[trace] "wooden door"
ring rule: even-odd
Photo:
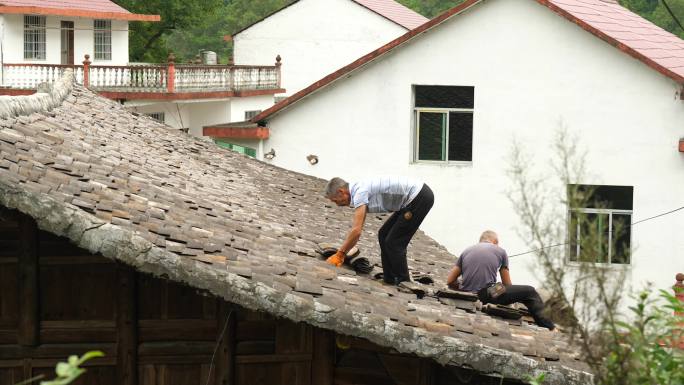
[[[74,65],[74,22],[70,21],[61,21],[61,64]]]

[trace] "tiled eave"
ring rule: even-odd
[[[4,6],[0,5],[0,14],[28,14],[41,15],[64,16],[82,17],[86,18],[119,20],[138,21],[147,21],[156,22],[161,20],[159,15],[150,15],[129,13],[117,12],[108,12],[79,9],[69,9],[29,6]]]
[[[231,139],[268,139],[270,133],[268,127],[252,126],[244,126],[240,127],[238,126],[222,125],[224,126],[208,126],[203,128],[203,135],[218,139],[222,138]]]

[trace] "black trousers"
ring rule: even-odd
[[[524,304],[534,319],[536,324],[551,330],[555,328],[554,322],[543,316],[544,303],[534,287],[525,285],[512,285],[506,287],[506,292],[495,299],[490,298],[485,287],[477,293],[480,300],[484,304],[490,303],[502,305],[509,305],[513,303],[519,302]]]
[[[383,271],[383,278],[386,283],[397,284],[404,281],[409,281],[410,277],[407,263],[406,250],[409,243],[425,217],[432,207],[434,202],[434,196],[432,191],[425,183],[418,195],[404,208],[392,214],[379,230],[378,235]]]

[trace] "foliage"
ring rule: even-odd
[[[535,377],[530,377],[528,380],[530,385],[542,385],[545,379],[546,375],[546,373],[542,373]]]
[[[633,321],[627,322],[621,321],[617,323],[620,338],[609,341],[608,353],[604,361],[602,377],[605,384],[657,384],[661,385],[678,384],[684,384],[684,353],[670,347],[682,337],[681,320],[673,314],[684,310],[681,302],[673,295],[665,291],[660,290],[660,301],[652,300],[652,294],[647,290],[643,290],[637,297],[635,306],[630,307],[633,317]]]
[[[217,8],[223,4],[223,0],[147,0],[143,1],[135,0],[114,0],[114,2],[132,12],[144,14],[157,14],[161,16],[161,22],[134,22],[130,23],[129,46],[130,60],[142,62],[166,62],[169,51],[165,38],[174,31],[181,30],[186,30],[194,26],[204,24],[207,18],[214,14]]]
[[[465,0],[396,0],[400,3],[423,15],[428,18],[432,18],[449,9],[463,2]]]
[[[226,63],[232,55],[232,43],[224,41],[224,37],[232,34],[293,2],[293,0],[262,0],[258,1],[246,0],[232,0],[216,7],[212,13],[205,18],[201,22],[182,30],[177,30],[169,34],[166,44],[169,50],[173,51],[181,61],[187,61],[192,59],[203,50],[209,50],[219,53],[219,62]]]
[[[86,369],[79,367],[85,362],[93,358],[99,357],[103,357],[104,353],[100,351],[89,351],[79,358],[79,357],[75,355],[69,356],[67,362],[59,362],[56,366],[55,370],[57,377],[50,381],[41,381],[39,385],[64,385],[69,384],[75,380],[81,375],[86,372]]]
[[[618,226],[611,230],[602,229],[597,222],[597,216],[582,215],[568,216],[569,210],[574,207],[600,207],[593,201],[588,205],[592,191],[572,187],[586,179],[585,153],[581,149],[578,138],[561,129],[557,133],[552,152],[558,157],[549,163],[553,166],[550,172],[539,172],[535,168],[540,162],[533,162],[518,142],[514,144],[510,162],[509,176],[512,182],[509,195],[523,225],[520,230],[520,236],[533,247],[545,280],[544,286],[552,292],[554,307],[550,315],[554,321],[563,326],[581,347],[585,359],[596,375],[596,383],[608,385],[647,384],[684,384],[684,357],[676,355],[670,347],[681,330],[681,318],[678,325],[674,310],[681,311],[682,306],[675,297],[663,291],[660,301],[651,300],[651,294],[645,291],[640,293],[628,316],[621,313],[621,303],[626,289],[624,284],[626,268],[596,263],[604,252],[598,239],[605,240],[608,231],[614,231],[613,239],[619,239],[625,228]],[[577,248],[582,251],[578,261],[569,264],[565,254]],[[569,227],[581,229],[580,239],[566,242]],[[568,217],[578,219],[568,227]],[[611,245],[613,250],[629,250]],[[616,259],[629,260],[629,254]]]

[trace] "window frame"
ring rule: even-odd
[[[474,155],[474,139],[471,145],[471,160],[449,160],[449,140],[450,112],[460,113],[471,114],[473,123],[471,129],[474,138],[474,117],[475,107],[471,108],[424,107],[416,107],[416,86],[458,87],[473,87],[473,97],[476,90],[474,86],[434,84],[412,84],[412,97],[411,101],[412,109],[411,135],[412,141],[412,152],[410,158],[411,164],[424,165],[472,166]],[[446,115],[445,125],[443,131],[444,142],[442,143],[443,149],[445,146],[444,156],[445,160],[422,160],[419,158],[420,140],[420,113],[441,113]]]
[[[616,267],[627,267],[632,265],[632,243],[633,233],[630,229],[629,236],[629,258],[627,263],[612,263],[613,251],[613,214],[624,215],[629,215],[631,228],[631,219],[633,214],[633,210],[617,209],[578,208],[569,208],[567,212],[567,217],[566,221],[567,227],[567,246],[566,262],[570,265],[578,266],[584,263],[591,263],[597,266]],[[570,226],[572,222],[572,212],[587,214],[608,214],[608,252],[606,262],[593,262],[580,260],[580,243],[579,238],[581,234],[580,223],[577,223],[577,227],[574,231],[578,238],[574,240],[576,249],[572,250],[573,242],[570,238],[571,232]]]
[[[97,61],[111,61],[113,56],[112,27],[112,20],[108,19],[93,19],[93,46],[94,50],[93,59]],[[108,48],[108,50],[98,51],[98,47],[103,48]],[[98,22],[104,23],[106,27],[98,26]],[[101,35],[100,39],[102,40],[98,44],[98,35]]]
[[[23,42],[24,60],[43,61],[47,60],[47,17],[42,15],[24,15]],[[28,42],[27,40],[27,36],[34,36],[35,40]],[[29,44],[32,46],[33,50],[27,50]],[[32,20],[35,23],[31,23]]]

